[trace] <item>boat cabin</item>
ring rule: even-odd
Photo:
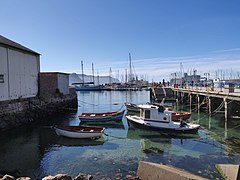
[[[140,117],[144,118],[146,120],[156,121],[159,122],[159,121],[163,123],[168,123],[172,121],[171,116],[172,118],[171,112],[164,111],[164,107],[162,106],[151,106],[143,107],[143,105],[140,109]]]

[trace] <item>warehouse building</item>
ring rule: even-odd
[[[12,100],[22,98],[26,98],[33,97],[37,96],[39,87],[38,78],[40,70],[40,54],[17,43],[0,35],[0,101]]]

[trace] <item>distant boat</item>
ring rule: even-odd
[[[152,105],[139,105],[140,111],[139,115],[127,115],[126,117],[129,123],[134,126],[137,127],[147,129],[156,130],[160,132],[168,131],[173,132],[192,133],[196,133],[201,125],[195,124],[187,123],[181,120],[180,122],[174,122],[172,119],[172,112],[170,111],[166,111],[161,107],[156,106]]]
[[[87,83],[82,84],[84,83],[74,83],[71,85],[75,85],[76,92],[77,91],[98,91],[103,90],[103,87],[99,85],[94,85],[90,83],[89,84]]]
[[[83,113],[80,115],[79,116],[79,120],[80,118],[81,122],[88,121],[88,122],[92,121],[96,122],[109,121],[117,121],[122,120],[123,115],[125,111],[126,110],[121,110],[119,111],[110,112],[96,113]]]
[[[105,128],[100,127],[82,126],[55,126],[54,128],[57,135],[66,137],[71,138],[98,138],[102,136],[104,132]]]
[[[75,87],[76,91],[97,91],[102,90],[102,86],[100,85],[95,85],[94,78],[94,71],[93,62],[92,65],[92,74],[93,72],[92,78],[92,82],[85,82],[84,79],[83,65],[83,61],[81,61],[82,75],[82,83],[73,83],[71,84],[76,86]]]

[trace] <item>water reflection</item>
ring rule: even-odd
[[[91,174],[95,177],[115,179],[115,173],[122,173],[122,180],[129,171],[136,172],[140,160],[171,165],[211,179],[220,178],[215,168],[215,164],[220,163],[240,163],[240,153],[239,149],[240,145],[239,135],[240,129],[239,121],[228,119],[226,126],[223,114],[217,114],[209,119],[207,115],[201,112],[197,113],[192,112],[192,116],[191,121],[198,121],[202,127],[196,135],[186,136],[175,134],[163,134],[153,131],[149,131],[137,129],[128,129],[127,121],[125,117],[119,122],[115,122],[99,123],[98,126],[106,127],[106,135],[99,139],[95,140],[73,140],[57,136],[51,126],[56,124],[77,125],[81,124],[78,115],[82,112],[94,112],[114,111],[119,109],[124,102],[141,103],[149,102],[149,93],[142,91],[140,92],[86,92],[78,94],[79,100],[79,108],[77,112],[57,116],[51,119],[46,119],[42,125],[23,127],[9,131],[0,135],[0,170],[7,169],[20,173],[20,175],[29,176],[33,179],[40,179],[44,176],[49,175],[54,175],[58,173],[66,173],[74,177],[81,172]],[[187,111],[189,109],[182,109]],[[96,125],[90,123],[89,125]]]

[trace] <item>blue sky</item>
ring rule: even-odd
[[[125,69],[129,68],[128,54],[131,53],[133,65],[136,73],[139,77],[144,77],[151,81],[160,81],[164,78],[169,79],[172,73],[180,71],[180,62],[183,66],[184,72],[192,73],[195,68],[198,74],[210,73],[213,79],[221,71],[225,77],[230,76],[235,77],[239,76],[240,68],[240,1],[234,0],[229,1],[223,0],[101,0],[43,0],[39,1],[35,0],[2,0],[0,3],[0,34],[23,45],[40,53],[41,55],[41,71],[49,71],[72,72],[81,73],[81,67],[80,65],[81,59],[84,63],[84,72],[91,75],[91,65],[93,62],[95,73],[102,75],[108,75],[111,67],[113,76],[117,77],[125,74]]]

